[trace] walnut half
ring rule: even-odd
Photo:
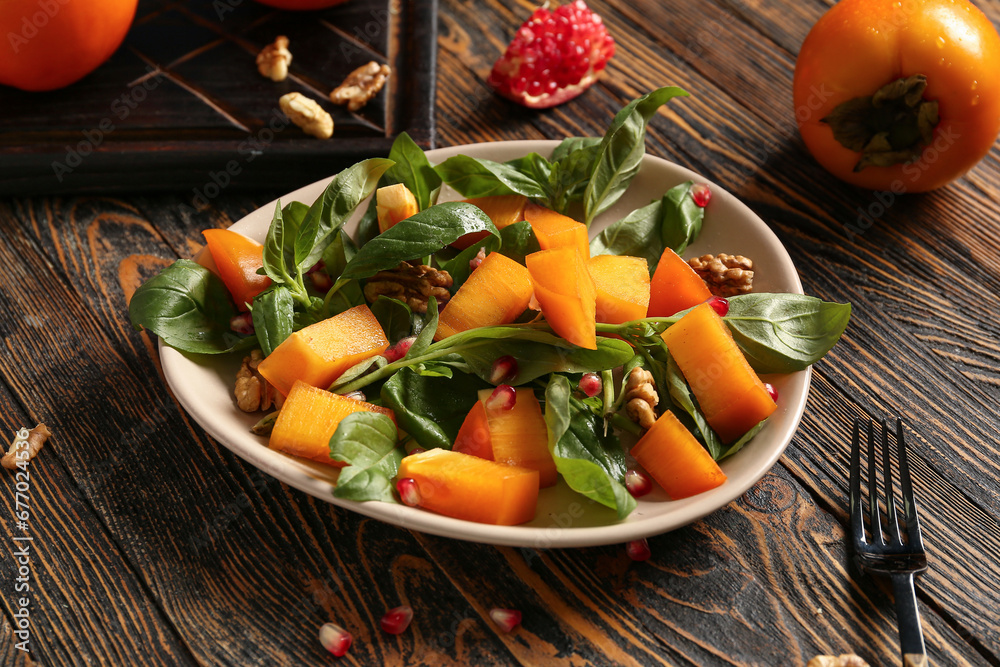
[[[381,90],[387,78],[391,73],[391,68],[387,65],[381,65],[374,60],[351,72],[341,84],[330,93],[330,101],[342,105],[346,104],[349,110],[354,112],[360,109]]]
[[[288,116],[290,120],[309,134],[318,138],[327,139],[332,136],[334,125],[332,117],[315,101],[297,92],[293,92],[282,96],[279,100],[280,109]]]
[[[243,411],[250,413],[270,409],[271,407],[280,408],[284,398],[258,371],[257,367],[264,358],[262,350],[253,350],[249,357],[244,357],[241,367],[237,373],[234,391],[238,407]]]
[[[706,283],[713,296],[729,297],[752,292],[752,285],[754,274],[754,265],[752,260],[744,256],[721,253],[717,255],[704,255],[688,260],[689,264]]]
[[[449,290],[453,283],[452,278],[448,272],[425,265],[402,262],[397,268],[378,272],[368,280],[364,288],[364,294],[367,301],[374,302],[381,295],[405,302],[413,312],[426,313],[429,297],[434,296],[439,307],[443,306],[451,297]]]
[[[273,43],[264,47],[255,59],[260,74],[276,82],[282,81],[287,78],[289,66],[292,60],[292,54],[288,49],[289,41],[286,36],[282,35],[277,37]]]
[[[654,378],[649,372],[639,366],[632,369],[627,379],[624,391],[624,397],[626,413],[629,418],[645,429],[651,428],[656,420],[655,407],[658,403],[658,395],[656,391]]]
[[[842,654],[837,656],[825,655],[817,656],[813,658],[807,663],[807,667],[870,667],[866,661],[857,655],[851,654]]]

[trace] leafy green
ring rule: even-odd
[[[425,210],[433,204],[441,185],[442,180],[428,160],[424,152],[405,131],[394,140],[388,158],[395,163],[385,173],[378,185],[383,186],[399,183],[404,184],[416,198],[419,210]]]
[[[400,428],[412,437],[424,448],[438,448],[450,449],[466,416],[478,399],[478,391],[490,386],[475,376],[457,372],[451,377],[421,375],[410,368],[404,368],[392,376],[381,388],[381,397],[383,405],[393,410]]]
[[[420,258],[438,251],[465,234],[472,232],[486,231],[495,236],[499,234],[489,217],[475,205],[459,202],[448,202],[435,205],[397,224],[378,236],[379,242],[362,246],[341,275],[341,279],[358,279],[370,277],[379,271],[394,268],[401,262]]]
[[[483,249],[486,256],[498,249],[500,245],[504,230],[500,230],[501,237],[489,236],[473,244],[446,260],[439,260],[440,267],[452,277],[453,283],[450,291],[454,294],[468,278],[472,271],[470,263],[478,254],[479,250]]]
[[[423,354],[433,343],[433,339],[438,327],[439,316],[436,298],[432,296],[428,299],[427,309],[424,319],[424,326],[416,337],[406,355],[409,358],[417,357]]]
[[[554,149],[551,158],[551,162],[558,162],[574,152],[592,147],[598,147],[602,141],[602,137],[570,137],[561,141],[559,145]]]
[[[341,471],[333,493],[335,497],[358,501],[381,500],[387,502],[396,502],[393,493],[393,479],[396,475],[403,456],[402,448],[397,447],[397,429],[395,423],[386,415],[373,412],[361,411],[346,416],[340,423],[330,441],[330,455],[333,460],[348,463]]]
[[[251,311],[254,329],[258,342],[265,357],[271,354],[273,350],[292,334],[294,327],[294,300],[288,289],[282,284],[271,286],[259,294],[253,299]]]
[[[645,134],[647,124],[659,108],[675,97],[689,95],[686,91],[677,87],[664,87],[633,100],[616,115],[604,136],[597,151],[597,158],[583,198],[584,208],[584,222],[589,226],[598,215],[609,208],[624,193],[631,181],[638,172],[645,152]]]
[[[253,347],[256,343],[256,337],[241,338],[231,331],[229,322],[236,314],[227,288],[217,276],[201,265],[190,260],[182,259],[174,262],[138,288],[129,303],[129,314],[133,327],[137,330],[144,327],[158,336],[164,343],[182,351],[204,354],[216,354]]]
[[[388,340],[393,344],[409,335],[412,327],[412,312],[408,305],[401,301],[380,295],[375,302],[371,304],[370,308],[385,333]]]
[[[626,468],[625,457],[617,438],[604,432],[603,422],[586,406],[572,398],[572,387],[564,375],[552,374],[545,392],[545,417],[548,433],[549,448],[559,473],[572,489],[593,500],[617,511],[618,519],[624,519],[636,506],[636,501],[623,485]]]
[[[543,197],[547,194],[537,181],[514,166],[485,159],[479,159],[459,154],[448,159],[434,168],[442,180],[465,197],[470,198],[497,195],[520,194],[533,198]]]
[[[624,341],[608,338],[599,338],[596,351],[567,345],[561,338],[552,335],[550,340],[522,340],[518,339],[494,340],[491,344],[465,347],[456,351],[468,364],[472,371],[485,380],[490,378],[493,363],[502,356],[511,356],[517,359],[518,374],[507,382],[513,385],[521,385],[548,374],[556,372],[571,373],[595,372],[618,367],[634,355],[631,346]]]
[[[754,293],[729,298],[729,312],[724,319],[751,366],[759,373],[786,373],[802,370],[822,358],[840,338],[850,319],[851,305],[824,301],[815,297],[796,294]]]
[[[347,264],[358,251],[357,247],[344,229],[340,229],[332,241],[324,251],[322,258],[323,264],[323,271],[333,279],[338,279]],[[366,302],[360,285],[356,280],[344,281],[332,295],[327,304],[327,315],[333,315]]]
[[[500,230],[500,251],[508,257],[524,265],[526,255],[540,250],[539,243],[528,221],[520,221],[509,225]]]
[[[263,251],[263,267],[266,273],[274,283],[281,284],[294,283],[290,269],[294,264],[294,245],[295,231],[290,229],[286,236],[283,213],[280,200],[276,204],[274,214],[266,236]]]

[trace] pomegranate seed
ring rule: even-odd
[[[231,330],[240,335],[250,335],[254,333],[254,328],[251,313],[241,313],[241,314],[234,316],[229,323]]]
[[[522,622],[522,612],[510,609],[494,608],[489,611],[490,618],[505,632],[511,632]]]
[[[419,446],[414,446],[413,448],[408,450],[407,455],[413,455],[421,453],[428,451],[424,448]]]
[[[476,270],[482,263],[485,259],[486,255],[485,251],[485,247],[481,247],[475,257],[469,261],[470,273]]]
[[[516,376],[518,371],[518,365],[516,359],[508,354],[500,357],[493,362],[490,377],[490,382],[496,385],[513,380]]]
[[[340,657],[346,654],[352,643],[352,635],[339,626],[333,623],[327,623],[320,627],[319,635],[319,639],[323,647],[336,657]]]
[[[772,401],[777,402],[779,393],[776,387],[770,383],[765,383],[764,385],[766,390],[769,396],[771,397]]]
[[[647,540],[644,538],[626,543],[626,551],[629,557],[634,561],[643,561],[648,560],[651,556],[651,552]]]
[[[725,297],[713,296],[706,301],[710,306],[720,317],[724,317],[728,314],[729,308],[729,302]]]
[[[319,291],[326,292],[333,286],[333,280],[326,272],[317,271],[308,274],[313,287]]]
[[[711,199],[711,190],[707,184],[696,184],[691,187],[690,191],[693,200],[696,205],[703,208],[707,206]]]
[[[407,337],[398,341],[384,352],[382,356],[386,358],[389,363],[392,363],[401,359],[404,358],[410,349],[416,337]]]
[[[650,480],[645,474],[638,470],[634,469],[628,469],[625,475],[625,480],[626,488],[632,496],[637,498],[648,494],[652,489],[652,484]]]
[[[420,506],[421,498],[418,486],[416,482],[413,478],[402,478],[397,481],[396,486],[397,491],[403,504],[412,507]]]
[[[409,626],[413,616],[413,609],[408,605],[403,605],[392,609],[385,613],[381,619],[380,623],[382,630],[389,634],[398,635],[405,631]]]
[[[585,373],[582,377],[579,383],[578,387],[586,396],[591,397],[595,396],[602,391],[603,384],[599,375],[595,373]]]
[[[516,393],[513,387],[509,385],[499,385],[485,401],[485,408],[489,411],[504,411],[513,409],[516,403]]]

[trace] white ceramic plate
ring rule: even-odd
[[[161,344],[160,351],[166,380],[183,406],[208,433],[247,462],[287,484],[335,505],[402,527],[443,536],[486,543],[537,548],[576,547],[625,542],[666,532],[691,523],[738,498],[773,466],[790,441],[804,411],[811,370],[768,378],[780,391],[779,406],[765,427],[745,448],[721,464],[728,478],[722,486],[693,497],[673,502],[658,489],[639,500],[637,509],[623,521],[618,521],[614,512],[571,491],[563,482],[542,491],[535,520],[518,526],[494,526],[458,520],[402,505],[379,502],[355,502],[335,498],[331,492],[338,473],[335,468],[295,458],[266,448],[266,439],[252,434],[249,429],[259,416],[243,414],[236,406],[231,392],[240,360],[238,355],[219,357],[187,355]],[[803,290],[789,255],[764,222],[733,196],[712,183],[713,198],[707,208],[703,232],[686,256],[722,252],[739,253],[753,258],[758,268],[755,277],[755,292],[799,292]],[[683,181],[710,182],[703,177],[662,159],[647,155],[638,176],[615,206],[594,223],[593,233],[661,195],[669,188]],[[513,141],[452,147],[430,151],[427,156],[435,164],[459,153],[503,162],[535,151],[548,156],[558,141]],[[236,223],[232,229],[263,242],[274,208],[273,201]],[[281,198],[283,205],[295,199],[310,205],[322,192],[328,180],[310,184]],[[355,231],[358,215],[349,223],[348,230]]]

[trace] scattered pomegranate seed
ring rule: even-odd
[[[408,605],[402,605],[386,612],[380,620],[380,625],[383,631],[390,634],[397,635],[405,631],[409,626],[413,616],[413,609]]]
[[[319,639],[323,647],[336,657],[340,657],[346,654],[352,643],[352,635],[339,626],[333,623],[327,623],[320,627],[319,635]]]
[[[706,301],[720,317],[724,317],[728,314],[729,308],[729,302],[725,297],[713,296]]]
[[[407,455],[413,455],[421,453],[428,451],[424,448],[419,446],[415,446],[408,450]]]
[[[492,366],[490,377],[490,382],[497,385],[513,380],[516,376],[518,371],[518,365],[516,359],[509,355],[504,355],[495,360]]]
[[[615,51],[615,43],[599,16],[593,13],[582,0],[576,0],[550,10],[547,3],[535,10],[531,17],[521,26],[505,52],[494,65],[487,82],[501,95],[530,108],[548,108],[565,102],[579,95],[594,83]]]
[[[502,384],[495,389],[485,402],[485,408],[489,411],[501,411],[513,409],[516,403],[516,391],[509,385]]]
[[[704,208],[709,204],[712,195],[710,187],[706,184],[696,184],[691,187],[691,195],[694,202],[697,206]]]
[[[231,318],[229,325],[230,325],[231,330],[240,335],[250,335],[254,333],[254,328],[251,313],[242,313]]]
[[[583,393],[589,397],[595,396],[602,391],[603,384],[601,378],[597,373],[585,373],[581,378],[578,387]]]
[[[416,337],[407,337],[398,341],[384,352],[383,352],[382,356],[386,358],[389,363],[392,363],[401,359],[406,356],[412,345]]]
[[[416,482],[413,478],[402,478],[397,480],[396,487],[398,493],[403,504],[412,507],[420,506],[421,498],[418,486]]]
[[[772,400],[772,401],[777,402],[779,393],[776,387],[770,383],[765,383],[764,386]]]
[[[626,544],[626,551],[629,557],[634,561],[643,561],[648,560],[651,556],[651,552],[647,540],[644,538],[637,540],[631,541]]]
[[[645,474],[638,470],[634,469],[628,469],[625,475],[625,480],[626,488],[632,496],[637,498],[648,494],[652,489],[652,484],[649,478]]]
[[[333,278],[326,273],[321,271],[316,271],[308,274],[310,280],[314,288],[319,291],[326,292],[333,286]]]
[[[505,632],[511,632],[522,622],[522,612],[510,609],[494,608],[489,611],[490,618]]]
[[[469,261],[470,273],[476,270],[482,263],[485,259],[486,255],[485,251],[485,247],[481,247],[475,257]]]

